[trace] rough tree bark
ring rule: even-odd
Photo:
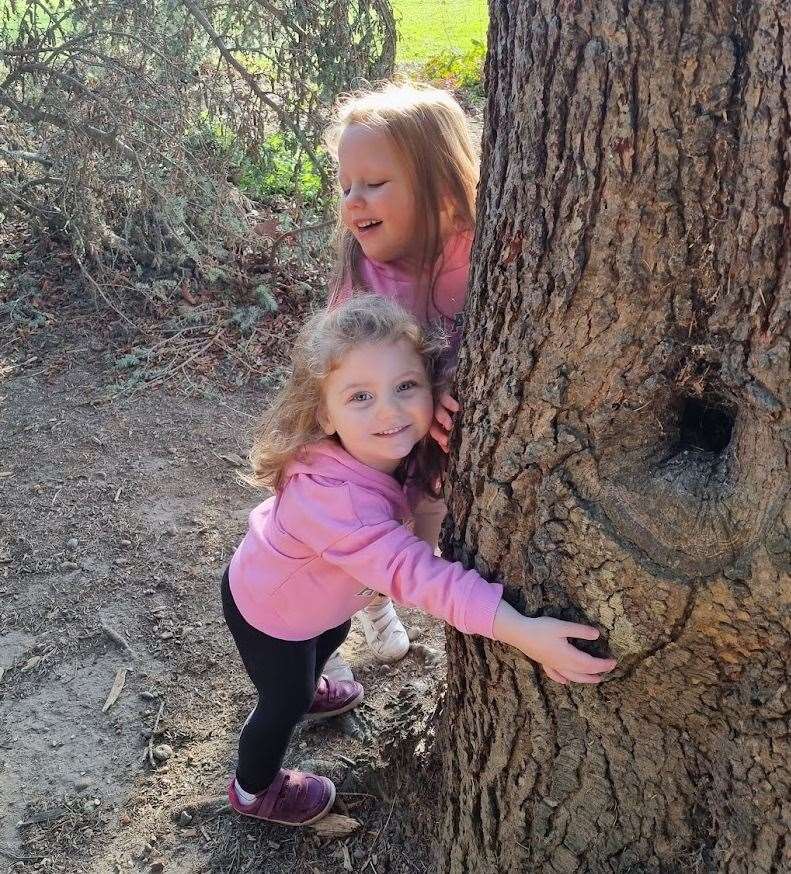
[[[445,553],[472,563],[491,579],[507,581],[509,598],[525,610],[587,620],[603,630],[603,646],[621,661],[613,677],[600,687],[559,687],[503,646],[450,633],[448,691],[440,740],[444,771],[441,872],[791,872],[791,750],[789,746],[789,569],[791,565],[791,396],[789,373],[791,326],[791,6],[787,0],[492,0],[483,167],[471,294],[457,387],[463,403],[450,474],[452,519],[444,530]]]

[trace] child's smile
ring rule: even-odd
[[[375,240],[378,231],[382,228],[383,224],[382,220],[371,219],[367,219],[360,222],[356,222],[353,232],[364,252],[372,252],[383,247],[376,247],[376,242],[381,242],[381,240]],[[377,259],[381,261],[386,259]]]

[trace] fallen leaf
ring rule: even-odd
[[[115,703],[124,687],[127,672],[127,668],[119,668],[116,674],[114,682],[102,710],[105,714],[114,703]]]
[[[340,814],[330,814],[309,827],[322,837],[335,838],[346,837],[354,832],[360,827],[361,823],[356,819]]]
[[[28,671],[36,667],[43,659],[43,655],[37,655],[31,657],[23,666],[21,670],[24,672]]]
[[[342,848],[343,856],[343,866],[346,871],[353,871],[353,868],[348,847],[345,843]]]

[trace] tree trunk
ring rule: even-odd
[[[508,584],[508,598],[528,614],[545,613],[590,622],[602,630],[602,646],[620,660],[615,674],[599,687],[560,687],[507,647],[450,632],[448,689],[440,740],[445,776],[439,872],[791,872],[789,629],[791,410],[789,355],[791,331],[791,116],[791,6],[787,0],[533,0],[492,0],[483,165],[472,286],[456,391],[463,402],[451,471],[451,513],[444,532],[445,552]]]

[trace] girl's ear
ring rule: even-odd
[[[446,194],[441,196],[440,201],[440,235],[444,238],[450,234],[459,231],[456,205],[451,196]]]
[[[319,405],[316,416],[317,416],[317,421],[321,428],[327,436],[332,436],[336,431],[326,410],[325,404],[322,401]]]

